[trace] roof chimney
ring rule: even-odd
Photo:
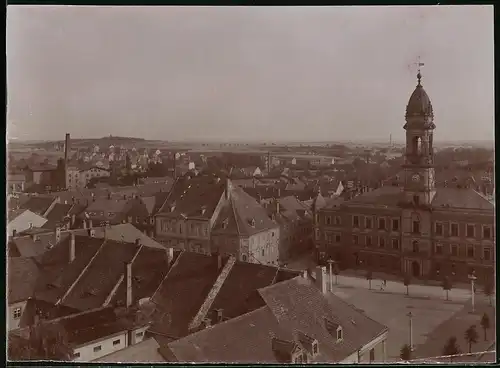
[[[230,179],[228,178],[226,178],[225,194],[226,200],[229,200],[231,195],[230,193],[232,189],[232,184]]]
[[[64,159],[66,163],[67,161],[68,163],[70,147],[70,134],[68,133],[66,133],[65,138]]]
[[[126,307],[128,308],[132,306],[132,262],[125,262],[125,271],[124,278],[125,276],[126,296]]]
[[[317,266],[315,272],[316,270],[316,284],[317,286],[324,295],[327,291],[327,278],[326,267],[322,266]]]
[[[217,263],[219,271],[221,268],[222,270],[222,255],[218,252],[216,255],[217,259]]]
[[[222,322],[223,318],[223,309],[218,308],[220,309],[215,309],[216,319],[216,323],[218,323]]]
[[[75,243],[75,234],[73,233],[71,233],[69,249],[69,263],[73,262],[75,259],[76,254]]]
[[[140,238],[137,238],[135,241],[135,245],[140,245]]]
[[[171,265],[174,257],[174,249],[172,248],[166,248],[167,259],[168,267]]]
[[[17,234],[17,230],[15,229],[13,229],[12,233],[12,237],[16,237]]]
[[[279,199],[280,198],[276,199],[276,213],[279,214],[280,214],[280,203]]]

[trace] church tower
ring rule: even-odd
[[[435,128],[433,110],[431,102],[421,83],[422,76],[419,69],[417,76],[418,83],[410,98],[406,108],[406,123],[404,127],[406,134],[405,162],[403,166],[405,173],[405,183],[404,188],[405,198],[405,202],[410,203],[416,206],[429,206],[434,198],[435,192],[434,162],[433,139],[433,132]]]

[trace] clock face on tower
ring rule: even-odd
[[[412,176],[412,180],[415,182],[419,182],[420,180],[420,176],[419,174],[415,174]]]

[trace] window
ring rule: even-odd
[[[392,239],[392,248],[395,250],[399,250],[399,239]]]
[[[359,217],[355,215],[354,217],[353,215],[353,227],[358,228],[359,226]]]
[[[120,344],[121,340],[119,339],[113,341],[113,346],[115,346],[119,344]]]
[[[418,241],[414,240],[412,243],[412,247],[413,253],[419,253],[419,245]]]
[[[341,220],[340,216],[335,216],[334,221],[335,225],[341,225]]]
[[[340,243],[341,241],[341,236],[340,234],[336,234],[335,237],[335,241],[336,243]]]
[[[467,224],[466,229],[466,236],[469,238],[474,238],[475,235],[474,226],[475,225]]]
[[[73,354],[73,358],[79,358],[80,356],[80,352],[76,352]]]
[[[328,215],[325,219],[326,225],[331,225],[331,217],[329,216]]]
[[[367,236],[366,239],[366,246],[370,247],[371,245],[372,247],[372,238],[371,236]]]
[[[242,255],[242,260],[243,262],[247,262],[247,256],[246,255]]]
[[[483,259],[487,261],[489,261],[491,257],[491,251],[489,247],[488,248],[484,248],[483,251]]]
[[[358,237],[357,235],[353,235],[353,243],[354,245],[358,245],[359,243]]]
[[[265,256],[265,250],[266,249],[262,248],[261,253],[262,256]]]
[[[380,218],[378,223],[379,227],[378,225],[379,230],[385,230],[385,220],[384,218]]]
[[[18,307],[13,310],[13,318],[15,319],[19,319],[21,317],[22,311],[21,307]]]
[[[272,231],[271,236],[274,237],[275,235],[274,231],[273,233]]]
[[[419,234],[420,232],[420,225],[419,221],[413,221],[413,233]]]
[[[317,343],[313,343],[312,347],[313,351],[313,353],[315,356],[318,352],[318,348]]]
[[[459,230],[458,225],[457,223],[452,223],[451,226],[451,236],[456,237],[458,237]]]
[[[491,237],[491,227],[487,226],[484,226],[483,229],[483,238],[486,239],[490,239]]]
[[[337,340],[342,340],[343,338],[343,332],[342,328],[338,328],[337,333]]]
[[[399,219],[393,219],[392,222],[392,230],[395,231],[399,231]]]
[[[374,361],[375,359],[375,352],[373,348],[372,348],[369,353],[369,357],[370,363]]]
[[[467,245],[467,257],[470,258],[474,258],[474,246],[472,245]]]
[[[458,248],[457,244],[451,244],[451,250],[450,252],[452,256],[458,256]]]
[[[370,217],[366,217],[365,220],[365,226],[367,229],[371,229],[372,227],[372,219]]]
[[[326,239],[328,244],[331,244],[333,241],[333,235],[330,233],[326,233],[325,236],[326,234]]]
[[[98,352],[102,350],[102,348],[100,344],[99,346],[95,346],[93,349],[93,352]]]
[[[385,238],[381,237],[379,239],[379,246],[380,248],[384,248],[385,246]]]
[[[443,224],[438,222],[436,223],[435,224],[435,235],[437,235],[442,236],[443,234]]]
[[[143,336],[144,334],[144,332],[138,332],[137,334],[136,332],[136,337],[139,338]]]
[[[442,244],[438,243],[436,243],[435,246],[435,253],[440,255],[443,254],[443,248]]]

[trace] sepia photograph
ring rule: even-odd
[[[7,128],[6,199],[6,338],[8,362],[57,361],[106,365],[111,363],[340,364],[484,364],[496,362],[496,321],[494,16],[493,6],[90,6],[8,5],[6,21]]]

